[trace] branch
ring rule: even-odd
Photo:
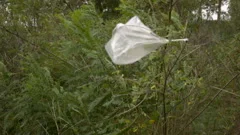
[[[229,91],[224,89],[213,86],[211,86],[211,88],[223,91],[223,92],[233,95],[237,97],[240,97],[240,95]]]
[[[177,0],[172,4],[172,6],[176,6],[174,5],[179,1]]]
[[[69,9],[73,12],[74,11],[70,4],[65,0],[63,0],[63,3],[65,3]]]
[[[169,27],[171,24],[171,19],[173,7],[173,0],[170,0],[169,9],[169,17],[168,15],[169,23]]]
[[[139,106],[146,100],[147,96],[146,94],[144,98],[143,99],[143,100],[140,101],[137,105],[130,109],[119,114],[114,117],[118,117],[125,114],[130,112],[137,108]]]
[[[230,81],[226,83],[224,87],[215,94],[215,95],[208,104],[204,107],[202,111],[200,112],[188,123],[179,131],[177,135],[180,135],[184,130],[186,128],[195,120],[209,107],[212,103],[219,95],[222,91],[222,89],[224,89],[236,78],[240,75],[240,73],[239,73],[233,77]]]
[[[36,45],[33,45],[35,44],[26,39],[22,37],[17,33],[15,33],[11,31],[4,27],[5,26],[0,25],[0,30],[1,28],[4,32],[5,31],[10,34],[15,36],[16,37],[20,39],[24,42],[25,42],[34,47],[36,47]],[[70,66],[74,68],[76,68],[76,67],[69,63],[65,60],[59,57],[48,50],[40,46],[39,45],[40,49],[41,49],[46,52],[57,58],[65,63]]]

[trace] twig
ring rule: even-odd
[[[195,92],[190,92],[187,96],[183,97],[176,105],[171,108],[170,109],[167,113],[168,114],[173,110],[177,108],[180,104],[193,94]],[[192,90],[196,87],[194,87],[190,90]]]
[[[223,92],[228,93],[237,97],[240,97],[240,95],[234,93],[224,89],[213,86],[211,86],[211,88],[223,91]]]
[[[179,105],[193,94],[195,93],[191,91],[194,90],[196,82],[190,91],[190,93],[188,95],[181,99],[181,101],[179,101],[176,105],[171,108],[170,109],[167,113],[168,116],[170,112],[176,109]],[[168,131],[171,131],[171,129],[168,129]],[[165,124],[164,122],[163,124]],[[195,90],[195,92],[196,92],[196,91]]]
[[[169,19],[168,17],[169,21],[169,27],[171,24],[171,20],[173,7],[174,5],[173,4],[173,0],[168,0],[170,1],[169,6],[169,17],[168,15]]]
[[[52,101],[52,113],[54,122],[57,129],[57,131],[58,135],[60,135],[61,134],[60,129],[58,125],[56,113],[54,102],[54,98]]]
[[[163,127],[163,134],[166,135],[167,135],[167,120],[166,105],[166,91],[167,87],[168,75],[166,69],[165,60],[163,60],[164,62],[163,67],[164,65],[164,75],[165,73],[164,85],[162,97],[163,99],[163,111],[164,123],[165,123]]]
[[[115,134],[112,135],[121,135],[125,132],[129,130],[140,116],[141,115],[138,115],[129,126],[123,129],[119,132]]]
[[[180,135],[184,130],[186,128],[195,120],[208,108],[211,104],[218,96],[222,91],[223,90],[219,90],[211,100],[203,109],[201,112],[200,112],[189,122],[179,131],[177,135]],[[240,75],[240,73],[239,73],[233,77],[230,81],[226,83],[224,87],[221,89],[224,89],[236,78]]]
[[[167,74],[165,59],[164,61],[164,59],[166,54],[167,44],[164,48],[162,55],[163,61],[163,65],[162,65],[163,67],[165,79],[164,77],[164,84],[163,91],[162,93],[158,93],[162,95],[163,101],[162,100],[163,104],[163,117],[164,119],[163,122],[164,120],[163,124],[164,122],[163,129],[163,135],[167,135],[167,120],[166,105],[166,94],[167,84],[168,78],[172,69],[169,70]],[[170,32],[170,27],[172,23],[171,19],[172,15],[173,4],[173,0],[169,0],[170,3],[169,4],[168,22],[168,36]],[[154,135],[158,134],[157,133],[157,130],[155,130]],[[160,122],[161,121],[158,121],[157,126],[158,127]]]
[[[179,59],[186,47],[186,43],[183,48],[181,50],[179,54],[174,62],[174,63],[170,69],[169,68],[168,72],[165,73],[165,77],[163,92],[164,93],[160,93],[163,95],[163,105],[165,104],[165,92],[167,85],[167,81],[173,69],[176,65],[179,60]],[[167,123],[167,115],[168,115],[170,111],[166,112],[166,111],[167,110],[163,109],[164,118],[166,117],[166,119],[164,119],[163,126],[163,128],[167,128],[165,126]],[[157,126],[159,126],[160,122],[158,122]],[[166,106],[162,106],[164,107],[162,108],[166,108]],[[163,66],[165,67],[165,62]],[[165,68],[164,67],[164,72],[165,72]],[[156,130],[155,135],[157,132]],[[160,120],[160,115],[159,118]]]
[[[50,135],[45,127],[37,120],[37,121],[39,124],[44,130],[47,135]]]
[[[83,121],[80,121],[75,124],[69,127],[63,131],[62,130],[62,134],[69,130],[70,129],[76,126],[77,125],[81,124]]]
[[[17,33],[15,33],[7,29],[3,26],[0,25],[0,29],[1,29],[9,33],[10,34],[11,34],[22,40],[24,42],[25,42],[34,47],[36,47],[36,45],[33,45],[35,44],[26,39],[22,37]],[[59,57],[48,50],[40,46],[39,45],[40,49],[41,49],[46,52],[57,58],[68,65],[72,67],[78,69],[76,67],[69,63],[65,60]]]
[[[120,116],[130,112],[136,108],[143,103],[146,99],[147,95],[145,95],[144,99],[135,106],[132,108],[117,115],[114,117],[119,117]]]
[[[63,1],[63,3],[65,3],[69,9],[73,12],[74,11],[70,4],[66,2],[68,1],[64,0]]]
[[[164,57],[165,57],[167,47],[166,45],[164,50],[163,57],[164,55],[163,60],[164,74],[165,76],[164,82],[163,95],[162,93],[163,101],[163,111],[164,123],[165,123],[163,127],[163,135],[167,135],[167,120],[166,105],[166,95],[167,83],[169,75],[169,73],[167,73],[166,68]],[[168,17],[169,21],[169,28],[168,35],[170,32],[170,27],[172,23],[171,19],[172,15],[173,4],[173,0],[168,0],[170,1],[169,6],[169,17],[168,15],[169,19]]]
[[[182,61],[186,57],[202,47],[202,46],[208,45],[208,43],[203,43],[203,44],[197,45],[197,46],[200,46],[191,51],[189,53],[183,56],[179,61]],[[196,45],[195,46],[196,46]]]
[[[179,1],[177,0],[171,5],[173,6]]]
[[[186,46],[186,42],[183,48],[182,48],[179,54],[174,62],[173,66],[169,69],[168,73],[168,77],[171,73],[171,72],[177,63],[179,61],[180,57],[185,49],[187,45]]]

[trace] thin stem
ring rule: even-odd
[[[163,109],[162,107],[163,113],[162,111],[163,115],[163,119],[164,117],[163,124],[164,122],[163,129],[163,135],[167,135],[167,130],[168,132],[167,127],[168,129],[167,124],[167,120],[166,105],[166,95],[167,83],[169,75],[169,73],[167,72],[165,60],[164,58],[165,58],[167,47],[167,45],[166,45],[163,50],[162,56],[163,60],[163,64],[162,64],[164,72],[164,84],[163,91],[162,93],[158,93],[162,95],[163,101],[162,99]],[[168,35],[170,32],[171,20],[173,5],[173,0],[169,0],[169,6],[168,21],[169,21],[168,24]],[[160,123],[160,119],[159,119],[157,124],[157,128],[158,127]],[[157,133],[157,130],[155,130],[154,135],[158,134]],[[159,79],[159,83],[160,85],[160,80],[162,79]]]
[[[177,135],[180,135],[184,130],[186,128],[195,120],[209,107],[212,103],[219,95],[222,91],[223,90],[219,90],[214,96],[208,104],[204,107],[202,111],[201,111],[193,118],[192,119],[192,120],[185,125],[178,133]],[[226,83],[224,87],[221,89],[224,89],[236,78],[240,75],[240,73],[239,73],[236,75],[231,79],[230,80],[230,81]]]
[[[15,36],[20,39],[24,42],[27,43],[35,48],[40,47],[40,49],[42,49],[44,51],[57,58],[68,65],[74,68],[76,68],[76,67],[69,63],[65,60],[59,57],[51,52],[47,49],[44,48],[40,46],[37,46],[33,43],[26,39],[22,37],[17,33],[15,33],[7,29],[3,26],[0,25],[0,29],[1,29],[10,34]]]
[[[163,103],[163,111],[164,123],[165,123],[163,127],[163,135],[167,135],[167,120],[166,105],[166,93],[167,85],[168,75],[166,69],[165,60],[163,60],[164,72],[165,77],[164,82],[163,95],[162,93]]]
[[[170,68],[168,72],[167,77],[169,77],[173,69],[176,65],[180,58],[180,57],[183,53],[187,45],[185,43],[181,50],[179,54],[174,62],[172,67]]]
[[[169,22],[169,27],[171,24],[171,20],[173,7],[174,5],[173,4],[173,0],[170,0],[169,7],[169,12],[168,16],[169,14],[168,18]]]
[[[39,124],[44,130],[46,134],[46,135],[50,135],[45,127],[37,120],[37,121]]]
[[[179,0],[174,0],[176,1],[172,3],[172,7],[174,7]]]
[[[224,89],[212,86],[211,88],[223,91],[223,92],[233,95],[237,97],[240,97],[240,95],[229,91]]]
[[[121,113],[115,116],[118,117],[127,113],[131,112],[132,111],[142,104],[146,99],[147,95],[144,96],[146,97],[142,98],[144,99],[140,101],[137,105],[130,109]]]
[[[165,58],[167,46],[165,46],[163,56],[164,56],[163,59],[164,77],[165,75],[164,81],[164,85],[162,97],[163,99],[163,113],[164,123],[165,123],[163,127],[163,135],[167,135],[167,120],[166,105],[166,95],[167,83],[169,75],[168,74],[166,68],[166,64],[164,58]],[[169,6],[169,28],[171,24],[172,23],[171,19],[173,6],[173,0],[168,0],[170,1]],[[168,32],[169,34],[170,30],[170,28]]]

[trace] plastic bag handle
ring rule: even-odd
[[[188,40],[188,38],[183,38],[185,39],[173,39],[169,41],[171,42],[187,42]]]

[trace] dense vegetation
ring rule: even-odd
[[[121,134],[126,135],[214,135],[233,134],[233,129],[240,114],[240,45],[239,21],[240,0],[231,0],[229,10],[230,18],[226,19],[226,13],[222,12],[220,7],[226,0],[96,0],[92,1],[82,0],[0,0],[0,7],[0,130],[0,134],[7,135],[19,134],[24,135],[44,134],[49,135],[117,135]],[[124,23],[134,15],[139,16],[145,24],[160,36],[171,38],[183,38],[187,37],[191,40],[187,43],[169,43],[138,62],[130,65],[120,66],[113,64],[104,49],[104,45],[111,37],[112,30],[118,22]],[[211,15],[215,11],[218,15],[218,20],[211,20]],[[203,10],[207,10],[207,18],[201,15]]]

